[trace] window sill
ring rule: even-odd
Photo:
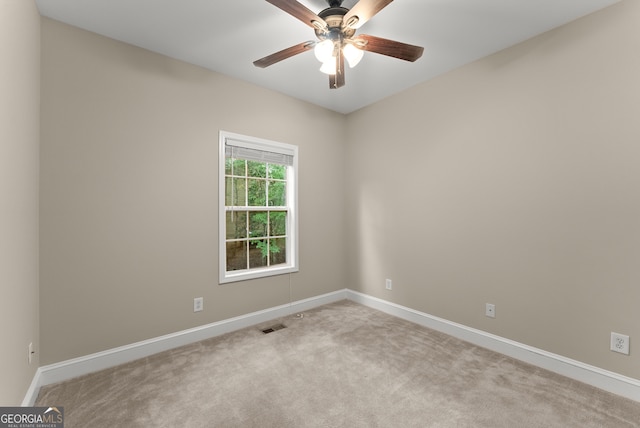
[[[220,285],[224,284],[256,279],[279,275],[282,275],[299,271],[297,266],[285,265],[287,266],[272,268],[229,272],[220,276],[219,281]]]

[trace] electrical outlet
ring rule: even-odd
[[[193,306],[193,310],[194,312],[198,312],[203,310],[203,297],[197,297],[199,298],[194,298]]]
[[[28,348],[28,363],[31,364],[34,353],[33,347],[33,343],[29,343]]]
[[[629,340],[630,342],[629,336],[617,333],[611,332],[611,336],[610,347],[611,351],[617,352],[622,354],[629,355]]]
[[[495,306],[494,304],[486,303],[485,314],[488,317],[495,318]]]
[[[388,290],[392,290],[392,280],[390,279],[386,279],[386,283],[385,283],[387,291]]]

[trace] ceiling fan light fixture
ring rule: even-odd
[[[336,66],[337,64],[336,57],[331,56],[327,60],[323,62],[322,66],[320,67],[320,71],[326,74],[331,75],[335,75],[336,73]]]
[[[346,60],[350,67],[353,68],[360,62],[363,57],[364,51],[357,48],[351,44],[347,43],[343,48],[343,53]]]
[[[333,57],[334,47],[333,41],[329,39],[325,39],[325,40],[321,42],[316,44],[314,51],[316,57],[320,62],[324,63]]]

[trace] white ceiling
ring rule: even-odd
[[[305,52],[264,69],[253,67],[253,61],[280,50],[308,40],[316,40],[312,28],[263,0],[36,0],[41,15],[249,82],[343,113],[348,113],[456,68],[615,3],[620,0],[395,0],[359,29],[357,34],[368,34],[425,47],[424,55],[414,63],[367,52],[357,68],[346,70],[346,86],[336,90],[329,89],[328,77],[319,71],[319,64],[312,52]],[[316,13],[328,6],[325,0],[298,0]],[[343,7],[351,8],[358,0],[344,0]]]

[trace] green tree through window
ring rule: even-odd
[[[295,267],[292,254],[292,233],[291,226],[292,206],[289,191],[291,187],[292,167],[290,158],[275,157],[275,161],[256,159],[271,156],[255,150],[232,147],[224,149],[224,213],[226,218],[224,232],[225,274],[237,275],[246,272]]]

